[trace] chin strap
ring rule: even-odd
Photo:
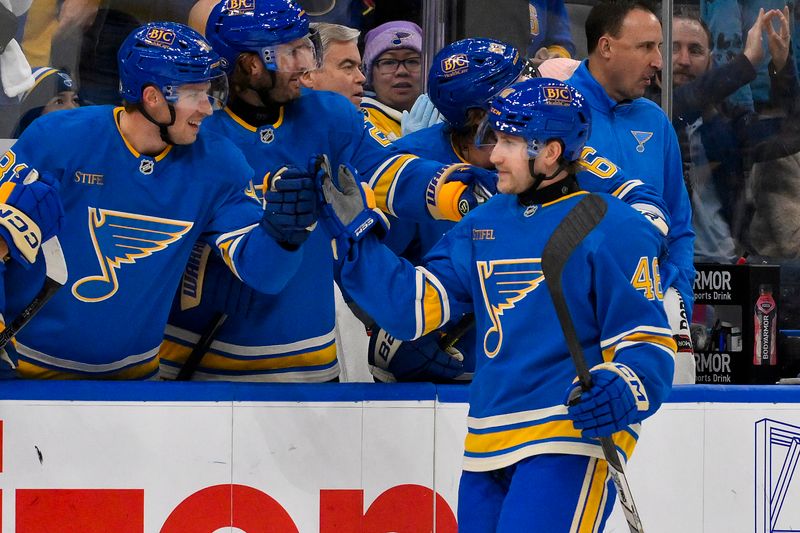
[[[175,107],[167,101],[168,108],[170,112],[170,122],[166,124],[159,122],[147,112],[141,102],[137,104],[138,109],[145,118],[159,128],[160,136],[163,141],[169,145],[173,145],[175,144],[172,140],[167,129],[175,123],[176,116]]]
[[[556,169],[550,176],[540,173],[534,173],[534,159],[529,159],[529,171],[533,179],[533,184],[526,190],[518,195],[521,201],[524,203],[526,198],[530,198],[540,186],[542,182],[550,180],[556,177],[561,171],[565,170],[567,166],[566,162],[561,158]]]

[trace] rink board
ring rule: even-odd
[[[177,383],[5,382],[0,393],[0,487],[2,532],[38,533],[53,532],[180,533],[296,531],[301,532],[454,532],[461,449],[465,432],[466,388],[423,385],[328,384],[324,385],[263,385]],[[800,437],[800,387],[678,386],[662,409],[644,425],[643,435],[629,466],[630,482],[648,532],[800,532]],[[616,512],[606,531],[628,531]]]

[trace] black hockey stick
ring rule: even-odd
[[[475,317],[474,313],[467,313],[444,335],[438,340],[438,345],[441,350],[446,351],[454,346],[475,324]]]
[[[569,311],[563,291],[562,274],[565,266],[574,251],[588,234],[598,225],[605,215],[607,208],[605,201],[598,196],[590,194],[584,197],[567,215],[556,228],[546,244],[542,256],[542,267],[547,285],[581,385],[576,391],[587,390],[592,386],[591,375]],[[630,529],[631,533],[643,533],[643,526],[638,512],[634,503],[621,460],[611,437],[601,437],[600,442],[627,521]]]
[[[46,278],[42,287],[32,300],[9,324],[0,334],[0,350],[16,335],[66,282],[67,278],[67,268],[60,243],[56,237],[52,237],[42,244],[41,248],[46,268]]]
[[[193,348],[183,365],[180,369],[176,378],[177,381],[185,381],[191,379],[214,340],[218,331],[227,319],[228,315],[222,312],[218,312],[212,319]]]

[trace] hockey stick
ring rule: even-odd
[[[475,324],[475,317],[474,313],[466,313],[455,326],[439,339],[438,345],[441,350],[446,352],[446,351],[454,346]]]
[[[588,390],[592,385],[591,375],[564,296],[562,282],[563,270],[572,254],[588,234],[598,225],[605,215],[607,208],[605,201],[598,196],[590,194],[584,197],[567,215],[558,225],[549,239],[542,254],[542,267],[547,285],[579,379],[582,390]],[[638,512],[634,503],[621,460],[611,437],[599,437],[605,459],[609,466],[609,471],[617,490],[626,520],[632,533],[643,533],[643,526]],[[575,389],[580,394],[581,388]],[[570,403],[574,400],[571,396]]]
[[[176,380],[181,381],[190,380],[213,342],[218,331],[227,319],[228,315],[221,312],[214,316],[195,345],[178,373]]]
[[[67,278],[67,269],[61,246],[58,238],[54,236],[42,244],[41,248],[46,267],[46,278],[42,287],[32,300],[10,323],[0,334],[0,351],[13,338],[66,282]]]

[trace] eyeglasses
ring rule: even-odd
[[[410,73],[418,73],[421,68],[421,57],[413,57],[402,60],[390,58],[377,60],[374,65],[379,74],[388,74],[396,72],[401,64]]]

